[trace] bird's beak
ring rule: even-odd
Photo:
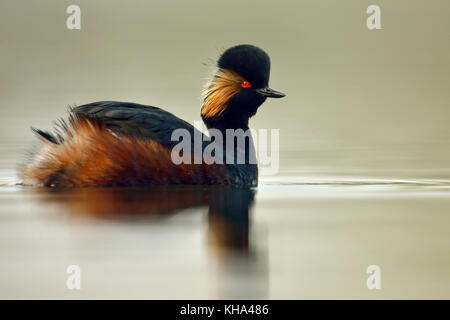
[[[255,90],[261,95],[265,97],[276,98],[281,98],[287,96],[283,93],[278,91],[276,91],[268,87],[263,88],[257,89]]]

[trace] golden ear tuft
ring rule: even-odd
[[[244,78],[235,72],[227,69],[219,69],[214,78],[207,88],[203,91],[203,104],[201,112],[202,116],[208,118],[219,116],[225,111],[228,105],[228,101],[241,90],[241,84],[244,80]]]

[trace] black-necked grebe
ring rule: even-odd
[[[256,163],[218,162],[185,163],[175,164],[171,157],[172,150],[179,141],[172,141],[172,133],[177,129],[184,129],[193,137],[203,134],[190,124],[168,112],[159,108],[124,102],[102,101],[71,108],[68,124],[62,119],[58,129],[51,133],[36,129],[32,129],[44,143],[43,148],[36,154],[21,169],[24,184],[41,185],[49,187],[129,186],[148,185],[191,184],[199,185],[226,184],[253,186],[257,184],[258,172]],[[251,45],[239,45],[228,49],[220,57],[217,63],[218,70],[205,91],[201,115],[210,133],[212,128],[226,136],[226,129],[240,129],[247,132],[249,118],[255,114],[259,106],[269,97],[280,98],[283,94],[269,88],[270,58],[263,50]],[[245,152],[253,148],[253,143],[250,137],[245,146]],[[227,156],[227,149],[223,148],[223,158]],[[192,139],[192,152],[194,152],[194,140]],[[202,142],[201,149],[206,148]]]

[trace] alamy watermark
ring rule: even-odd
[[[67,289],[72,290],[80,290],[81,288],[81,268],[77,265],[69,265],[66,270],[67,274],[69,274],[69,275],[66,281],[66,285]]]
[[[369,30],[377,30],[381,29],[381,10],[379,6],[377,5],[371,5],[367,7],[366,12],[367,14],[371,14],[369,15],[366,21],[366,25]]]
[[[171,154],[171,159],[174,164],[237,164],[257,164],[259,161],[261,173],[265,175],[273,175],[279,172],[279,129],[249,129],[245,131],[242,129],[226,129],[225,132],[214,128],[208,130],[208,135],[202,133],[201,130],[195,130],[193,138],[191,131],[181,128],[173,131],[171,135],[171,141],[178,142],[173,148]],[[195,121],[194,126],[198,128],[203,126],[202,121]]]
[[[381,268],[377,265],[371,265],[367,267],[366,272],[366,273],[371,275],[367,278],[366,283],[367,289],[372,290],[376,289],[379,290],[381,289]]]
[[[66,27],[70,30],[75,30],[73,29],[80,30],[81,28],[81,10],[79,6],[77,5],[71,5],[67,7],[66,12],[68,14],[70,14],[67,19],[66,22]]]

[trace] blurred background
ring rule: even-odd
[[[448,229],[450,161],[450,19],[450,2],[446,0],[248,1],[139,1],[95,0],[29,2],[6,0],[0,1],[0,183],[0,257],[0,297],[17,297],[262,298],[448,298],[450,257]],[[197,202],[203,191],[189,191],[178,207],[137,211],[180,213],[161,220],[146,216],[137,223],[107,218],[98,219],[97,210],[87,209],[84,204],[97,201],[105,203],[116,197],[98,191],[93,198],[74,194],[56,195],[14,186],[17,166],[36,141],[28,127],[51,129],[53,119],[67,116],[67,106],[102,100],[129,101],[161,107],[190,122],[200,119],[201,89],[213,72],[216,59],[225,48],[242,43],[255,44],[268,52],[272,61],[270,86],[287,94],[287,98],[266,102],[251,121],[251,128],[280,128],[280,170],[277,176],[263,176],[255,200],[244,194],[244,212],[255,211],[244,224],[248,242],[224,257],[223,250],[209,251],[207,230],[229,230],[221,223],[211,222],[211,198]],[[92,286],[75,293],[65,289],[65,265],[81,263]],[[381,264],[388,281],[379,292],[367,291],[365,268],[371,264]],[[366,8],[373,3],[381,7],[381,30],[366,29]],[[81,30],[66,29],[67,7],[73,3],[81,7]],[[120,201],[122,214],[138,210],[132,203],[148,198],[144,195]],[[243,221],[231,221],[232,233],[241,230]],[[222,247],[230,249],[227,241],[219,236]],[[174,199],[155,196],[161,203]],[[108,206],[106,216],[118,210]],[[92,210],[95,217],[86,217]]]
[[[199,119],[200,92],[205,81],[209,79],[216,59],[223,50],[235,44],[250,43],[265,49],[272,58],[271,86],[287,93],[286,99],[266,102],[251,122],[253,128],[280,128],[281,172],[366,174],[396,177],[448,177],[450,173],[449,125],[450,77],[449,2],[445,0],[425,1],[380,1],[382,30],[368,30],[366,26],[366,9],[373,1],[260,1],[131,1],[76,1],[81,9],[81,30],[68,30],[65,24],[68,16],[65,12],[71,1],[41,1],[35,4],[7,0],[1,2],[0,55],[1,138],[3,153],[9,159],[8,168],[22,158],[23,150],[33,139],[28,129],[30,125],[50,129],[52,120],[66,115],[66,105],[81,104],[99,100],[131,101],[163,107],[191,122]]]

